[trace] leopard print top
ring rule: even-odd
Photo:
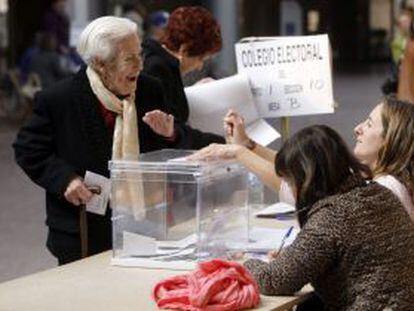
[[[306,283],[311,283],[324,302],[327,310],[404,310],[414,310],[414,226],[399,200],[387,189],[376,183],[364,184],[347,181],[336,195],[328,197],[314,204],[309,211],[308,220],[293,243],[289,246],[272,262],[268,263],[255,259],[246,261],[245,265],[255,278],[263,295],[288,295],[300,290]]]

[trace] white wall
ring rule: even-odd
[[[0,13],[6,13],[8,9],[8,1],[6,0],[0,0]]]
[[[72,25],[77,26],[83,26],[87,24],[88,23],[89,13],[89,1],[81,0],[70,0],[68,1],[67,2],[67,12],[70,18],[71,22]]]

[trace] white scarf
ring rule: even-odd
[[[122,101],[105,87],[99,75],[88,65],[86,72],[92,90],[102,104],[106,109],[114,112],[117,114],[114,131],[112,150],[112,160],[137,161],[140,151],[135,96],[135,88],[130,95]],[[143,218],[145,211],[144,190],[140,173],[125,172],[122,180],[116,181],[115,190],[115,206],[122,208],[126,208],[132,211],[136,219]]]
[[[139,150],[139,144],[137,120],[135,101],[135,88],[129,97],[121,100],[117,97],[104,86],[99,76],[92,68],[88,66],[86,72],[88,78],[93,91],[105,108],[117,114],[114,132],[112,151],[112,160],[138,160]]]

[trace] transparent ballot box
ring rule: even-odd
[[[139,161],[134,162],[118,161],[110,162],[111,180],[111,199],[113,230],[113,264],[155,267],[180,267],[179,263],[195,263],[201,260],[227,256],[234,245],[241,245],[248,242],[249,228],[248,195],[248,172],[236,162],[225,161],[193,162],[183,160],[184,157],[190,155],[192,151],[176,150],[161,150],[140,155]]]

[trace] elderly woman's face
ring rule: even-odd
[[[142,69],[141,44],[138,36],[134,34],[127,37],[118,42],[114,59],[107,61],[102,63],[100,74],[104,84],[113,94],[122,96],[129,95],[135,92],[138,75]]]

